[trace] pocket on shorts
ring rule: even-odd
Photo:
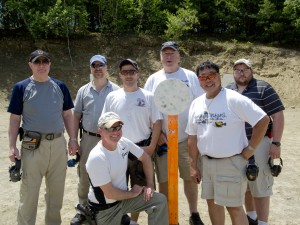
[[[222,198],[228,199],[229,198],[235,198],[240,196],[241,194],[241,178],[239,177],[221,176],[217,176],[216,181],[216,195]]]

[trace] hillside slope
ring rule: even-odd
[[[146,36],[140,37],[132,36],[112,37],[99,34],[94,34],[85,38],[70,40],[69,45],[67,40],[51,40],[35,42],[25,37],[13,38],[0,38],[0,72],[2,80],[0,84],[1,94],[5,100],[9,99],[9,95],[13,84],[18,81],[25,78],[31,74],[27,64],[29,53],[37,48],[43,48],[51,54],[52,62],[52,67],[51,72],[52,76],[65,81],[70,88],[72,96],[75,96],[79,87],[88,81],[89,67],[89,60],[92,55],[99,53],[107,56],[109,67],[109,72],[112,79],[119,83],[117,72],[119,61],[124,58],[131,58],[136,59],[140,67],[140,82],[142,86],[148,76],[162,67],[159,61],[159,56],[160,44],[164,41],[158,38]],[[295,50],[270,47],[248,43],[244,44],[235,42],[221,42],[208,40],[202,41],[198,40],[196,41],[186,41],[180,43],[181,55],[181,65],[186,68],[194,70],[197,65],[206,60],[211,60],[217,63],[221,69],[221,74],[232,73],[232,68],[233,62],[239,58],[248,58],[252,60],[257,78],[261,78],[273,85],[280,95],[286,106],[300,106],[300,82],[297,80],[300,73],[300,52]]]

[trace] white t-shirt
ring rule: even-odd
[[[123,132],[123,136],[129,139],[135,143],[139,142],[143,140],[148,139],[151,133],[151,128],[152,124],[158,120],[162,120],[162,115],[156,106],[154,102],[153,94],[152,93],[141,88],[134,92],[125,92],[123,88],[116,91],[110,93],[106,98],[103,109],[102,113],[112,111],[119,115],[121,119],[124,123],[122,130]]]
[[[202,95],[193,101],[190,108],[188,124],[186,130],[187,134],[192,135],[197,135],[197,146],[201,155],[206,155],[217,158],[229,157],[241,153],[243,149],[248,145],[248,142],[245,131],[245,122],[247,122],[253,126],[267,114],[251,100],[248,98],[234,91],[222,88],[219,94],[213,99],[207,99],[206,95]]]
[[[195,99],[196,98],[204,93],[203,89],[201,88],[197,77],[195,73],[189,70],[179,67],[179,68],[176,72],[172,73],[165,73],[163,69],[151,75],[147,80],[145,84],[145,89],[154,93],[155,90],[159,84],[163,81],[167,79],[173,78],[181,80],[184,83],[189,87],[190,95],[190,103]],[[187,134],[185,133],[185,129],[187,124],[188,118],[188,113],[190,104],[189,104],[189,105],[186,110],[178,115],[178,141],[181,142],[187,139]],[[163,115],[163,126],[162,128],[165,134],[167,134],[168,126],[168,115],[164,114]]]
[[[101,141],[92,149],[89,155],[88,159],[86,163],[86,169],[92,183],[94,187],[98,187],[106,184],[111,182],[113,186],[119,189],[123,190],[127,190],[126,173],[127,168],[128,156],[129,151],[139,159],[145,151],[126,138],[122,137],[118,143],[117,148],[113,151],[109,151],[103,146]],[[96,198],[92,186],[90,186],[89,192],[88,196],[89,200],[95,203],[99,203]],[[115,202],[117,200],[105,198],[106,204]]]

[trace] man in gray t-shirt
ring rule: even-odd
[[[82,136],[80,142],[80,151],[79,149],[80,159],[78,169],[79,182],[78,185],[78,192],[79,204],[84,206],[87,205],[89,186],[89,181],[85,166],[89,153],[100,140],[100,136],[98,133],[97,123],[102,111],[106,96],[112,91],[119,89],[119,86],[107,79],[107,61],[105,57],[101,55],[94,55],[90,60],[91,81],[80,88],[77,93],[74,106],[74,132],[78,133],[80,120],[82,124]],[[71,221],[71,225],[79,225],[87,219],[79,211]]]

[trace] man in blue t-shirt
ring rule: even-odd
[[[68,89],[64,83],[48,76],[51,64],[50,56],[47,52],[40,50],[36,50],[30,54],[28,65],[32,71],[32,76],[15,84],[13,89],[9,106],[7,111],[11,113],[8,132],[9,138],[9,158],[13,163],[17,159],[22,161],[22,175],[20,191],[20,201],[18,210],[17,225],[32,225],[36,224],[36,218],[40,187],[43,179],[45,176],[46,190],[45,198],[46,204],[45,224],[61,224],[61,218],[60,211],[62,207],[67,161],[67,148],[64,133],[65,128],[70,138],[68,143],[69,155],[75,155],[78,148],[76,136],[73,127],[73,117],[72,113],[73,103]],[[22,139],[21,154],[16,145],[20,124],[24,133],[20,133]]]

